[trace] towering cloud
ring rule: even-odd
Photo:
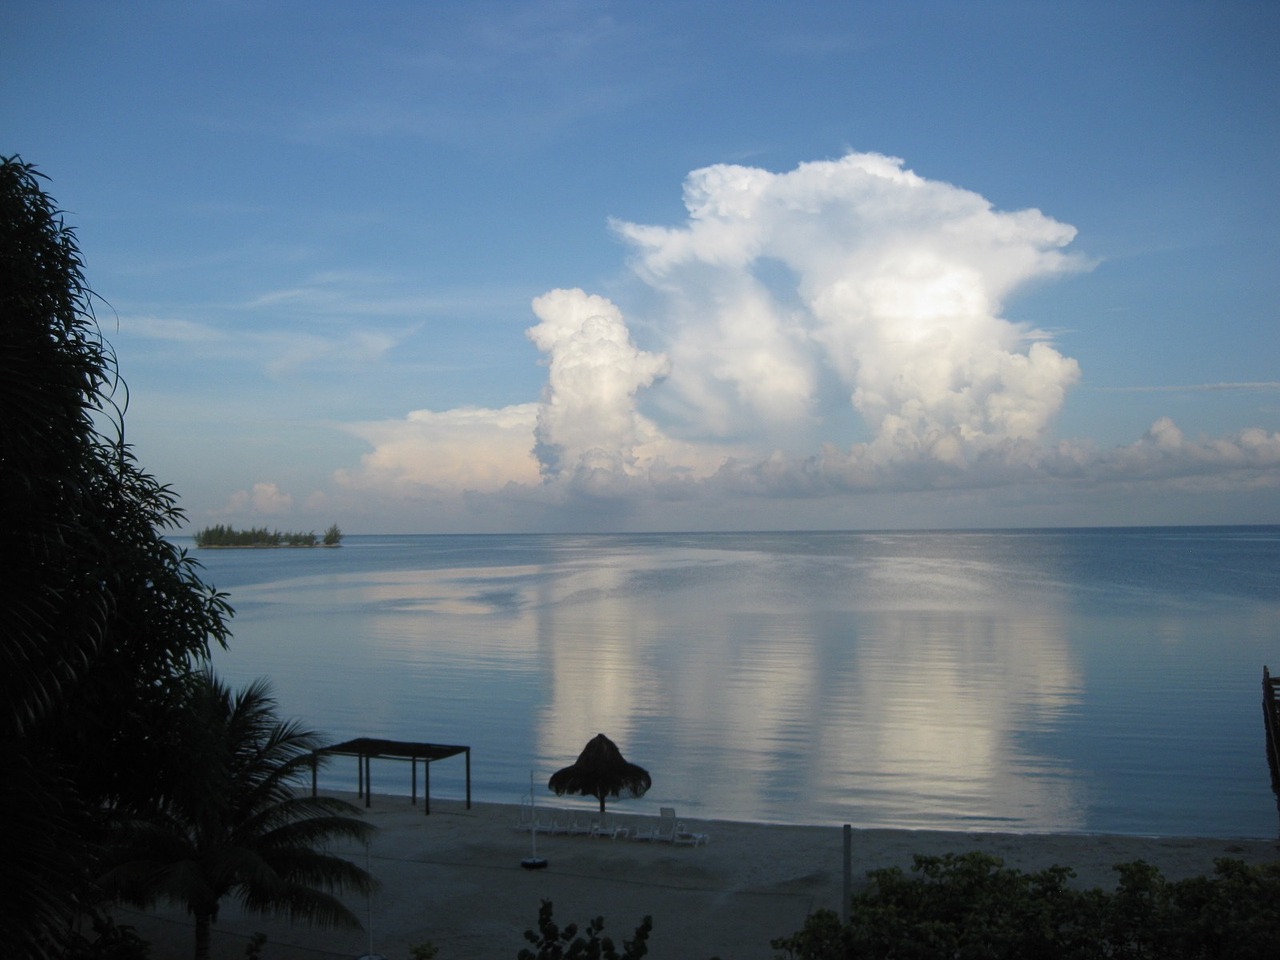
[[[1008,298],[1025,285],[1089,267],[1082,258],[1065,252],[1076,231],[1036,210],[1002,212],[975,192],[917,176],[899,160],[875,154],[852,154],[779,173],[737,165],[717,165],[691,172],[684,185],[685,221],[672,227],[613,222],[613,230],[630,245],[635,273],[650,290],[641,319],[648,350],[636,344],[621,309],[608,299],[578,290],[555,289],[532,301],[537,322],[526,334],[546,358],[547,378],[540,399],[495,410],[414,411],[403,420],[349,426],[373,446],[360,471],[340,473],[340,484],[356,489],[469,504],[483,517],[509,505],[523,521],[529,509],[581,506],[583,494],[608,510],[625,499],[822,496],[846,492],[994,486],[1025,480],[1151,481],[1194,476],[1202,483],[1274,483],[1280,437],[1254,430],[1229,439],[1186,439],[1171,421],[1161,420],[1134,445],[1100,452],[1087,441],[1048,443],[1049,428],[1080,372],[1077,362],[1056,350],[1046,333],[1003,317]]]
[[[537,416],[535,452],[545,479],[570,481],[601,494],[640,472],[643,449],[659,438],[654,425],[636,411],[635,394],[668,371],[667,358],[640,350],[633,345],[619,309],[607,299],[576,290],[554,290],[533,300],[533,311],[541,322],[526,332],[531,340],[548,358],[549,375]]]
[[[960,465],[986,450],[1040,437],[1079,374],[1078,365],[1046,344],[1044,335],[1000,318],[1004,298],[1026,282],[1081,268],[1082,262],[1061,252],[1076,232],[1036,211],[998,212],[980,195],[915,175],[895,159],[873,154],[851,154],[840,160],[810,163],[784,174],[723,164],[692,172],[684,185],[688,222],[674,229],[617,222],[614,229],[636,247],[638,273],[666,297],[673,367],[669,385],[685,410],[710,414],[696,426],[732,436],[758,423],[793,425],[833,413],[819,390],[825,379],[837,378],[843,395],[870,428],[875,461],[930,459]]]

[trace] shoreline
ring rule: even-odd
[[[970,828],[921,825],[852,826],[854,832],[872,833],[935,834],[960,837],[970,835],[1042,838],[1052,837],[1075,838],[1128,838],[1145,841],[1175,841],[1181,839],[1203,842],[1277,843],[1280,850],[1280,818],[1278,818],[1276,837],[1233,834],[1132,833],[1120,831],[1073,829],[1004,829],[988,826]],[[737,817],[708,817],[681,813],[679,820],[700,824],[723,824],[764,829],[841,829],[844,823],[757,819]],[[378,784],[373,793],[373,806],[366,809],[364,798],[351,789],[328,788],[321,781],[318,786],[319,794],[344,799],[357,806],[365,813],[375,812],[384,803],[422,803],[421,791],[415,798],[408,792]],[[535,805],[541,821],[548,811],[572,818],[597,819],[597,802],[595,798],[583,798],[573,795],[556,796],[550,791]],[[609,800],[608,815],[625,821],[629,818],[639,821],[652,820],[658,816],[659,801],[648,798]],[[502,800],[478,799],[473,796],[473,806],[509,809],[515,817],[522,804]],[[433,797],[431,801],[433,812],[438,803],[465,813],[465,800],[460,796]],[[662,799],[662,806],[679,802]],[[527,804],[527,787],[522,796]]]
[[[252,543],[250,544],[196,544],[194,549],[207,550],[228,550],[293,549],[336,548],[342,544],[326,544],[322,543],[304,544],[290,544]]]
[[[536,925],[541,900],[552,900],[560,926],[604,916],[604,934],[618,943],[629,937],[645,915],[653,915],[650,956],[735,960],[774,960],[769,940],[796,932],[814,909],[840,909],[844,880],[843,825],[794,826],[682,817],[688,830],[710,836],[706,845],[688,846],[564,834],[536,835],[518,829],[519,805],[477,801],[469,811],[462,800],[433,798],[429,817],[406,797],[374,793],[370,809],[352,793],[325,792],[357,804],[380,832],[369,846],[335,845],[330,850],[365,867],[382,881],[382,889],[370,899],[345,898],[367,930],[309,928],[282,919],[247,916],[228,898],[213,929],[213,959],[242,958],[250,936],[260,931],[269,937],[262,953],[273,960],[310,960],[380,954],[391,960],[409,960],[412,947],[430,941],[439,948],[438,960],[476,960],[514,956],[525,944],[522,932]],[[895,866],[909,870],[913,856],[983,851],[1001,858],[1007,866],[1031,872],[1059,864],[1075,870],[1074,886],[1115,889],[1114,865],[1144,859],[1171,880],[1212,873],[1216,857],[1263,863],[1280,859],[1278,840],[1131,836],[1098,834],[1040,834],[852,828],[852,889],[862,888],[869,870]],[[193,938],[190,919],[182,908],[163,907],[148,913],[118,908],[117,922],[134,925],[159,957],[189,954]],[[658,823],[658,806],[628,799],[609,807],[609,819],[634,831]],[[592,810],[538,803],[539,820],[593,820]],[[536,854],[549,862],[545,871],[520,868],[536,845]]]

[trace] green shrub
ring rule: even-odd
[[[151,944],[139,936],[133,926],[125,924],[117,924],[114,918],[91,910],[90,917],[93,934],[93,940],[72,929],[67,929],[56,946],[51,945],[48,956],[61,956],[65,960],[151,960]]]
[[[1214,876],[1169,883],[1155,868],[1141,861],[1117,866],[1120,877],[1115,893],[1070,888],[1071,870],[1057,866],[1032,874],[1004,867],[1001,859],[981,853],[915,858],[912,878],[897,867],[871,871],[869,886],[852,899],[850,922],[844,925],[832,911],[819,911],[810,917],[802,930],[770,943],[792,960],[954,960],[958,958],[1064,960],[1188,960],[1272,958],[1280,938],[1280,865],[1252,866],[1233,860],[1217,860]]]
[[[604,926],[604,917],[596,917],[588,923],[585,938],[578,936],[578,926],[572,923],[560,929],[553,920],[553,903],[543,899],[539,913],[538,932],[527,930],[523,937],[537,949],[522,948],[518,955],[518,960],[637,960],[647,954],[647,940],[652,928],[652,918],[646,915],[635,932],[633,941],[623,941],[623,952],[618,954],[612,939],[600,936]]]

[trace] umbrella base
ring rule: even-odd
[[[544,869],[548,866],[548,862],[545,858],[537,857],[531,857],[521,860],[521,867],[528,870]]]

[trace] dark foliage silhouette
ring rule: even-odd
[[[284,914],[295,920],[325,926],[360,926],[358,918],[329,891],[353,890],[367,894],[377,886],[371,876],[348,860],[315,849],[332,839],[368,840],[375,829],[360,819],[360,809],[344,801],[294,789],[310,777],[312,751],[322,744],[314,733],[277,717],[269,686],[262,680],[234,693],[207,672],[191,676],[185,706],[172,717],[169,730],[182,764],[166,777],[167,795],[158,807],[115,824],[99,882],[105,894],[142,907],[166,900],[186,907],[195,920],[196,958],[208,957],[211,928],[223,899],[233,895],[251,912]]]
[[[231,611],[225,597],[201,582],[195,562],[163,538],[183,520],[173,493],[140,468],[123,434],[127,391],[117,373],[114,355],[100,334],[75,235],[42,187],[42,175],[18,157],[0,158],[0,462],[0,500],[5,540],[5,575],[0,581],[0,765],[7,781],[0,795],[0,819],[7,824],[6,870],[0,873],[0,941],[19,955],[43,957],[89,900],[88,879],[100,811],[106,806],[146,802],[144,781],[133,774],[156,759],[155,721],[167,709],[192,661],[207,656],[210,642],[225,643]]]

